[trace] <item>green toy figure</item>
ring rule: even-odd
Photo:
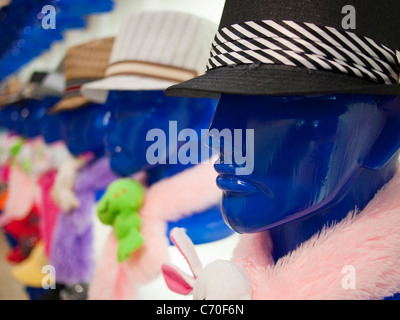
[[[139,183],[132,179],[127,178],[123,178],[115,181],[109,185],[105,193],[97,205],[97,215],[102,223],[108,225],[112,225],[118,242],[117,257],[119,264],[130,257],[132,253],[138,249],[142,245],[144,240],[140,233],[141,219],[138,212],[144,200],[144,192],[143,188]]]

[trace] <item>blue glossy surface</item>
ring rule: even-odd
[[[23,119],[21,115],[21,109],[23,106],[23,102],[21,103],[15,103],[8,106],[7,107],[5,111],[7,120],[6,121],[6,127],[12,132],[21,136],[25,134],[24,128],[24,124]]]
[[[109,110],[107,131],[105,141],[112,170],[121,176],[129,176],[141,170],[145,170],[148,176],[148,184],[150,185],[164,178],[172,176],[188,168],[193,164],[170,163],[169,150],[173,150],[172,154],[176,154],[184,143],[174,141],[173,136],[169,131],[169,121],[177,121],[177,132],[183,129],[190,128],[195,130],[199,139],[201,138],[201,130],[207,128],[214,112],[217,101],[212,99],[197,99],[168,97],[161,91],[111,91],[108,98],[106,105]],[[219,206],[215,206],[206,211],[178,221],[168,223],[168,231],[177,226],[185,228],[194,243],[206,243],[224,238],[233,233],[223,222]],[[166,164],[150,164],[146,158],[146,151],[155,141],[146,141],[147,132],[156,128],[163,130],[166,135]],[[199,144],[201,140],[193,142]]]
[[[50,47],[52,43],[63,39],[64,31],[69,29],[84,28],[87,24],[87,15],[91,14],[107,12],[111,11],[114,6],[114,2],[110,0],[99,0],[95,1],[91,0],[70,0],[66,1],[52,0],[12,0],[9,5],[2,8],[0,12],[0,29],[5,31],[0,40],[0,78],[4,78],[8,75],[13,73],[34,58]],[[42,18],[49,13],[41,14],[42,8],[46,5],[50,5],[54,6],[56,15],[55,18],[56,25],[55,29],[46,29],[42,27]]]
[[[14,109],[12,106],[8,105],[0,109],[1,121],[1,126],[9,131],[13,131],[14,129],[14,123],[12,120],[11,114]]]
[[[61,131],[62,117],[58,114],[51,115],[47,114],[46,114],[42,120],[41,130],[41,134],[43,137],[46,143],[49,144],[62,140]]]
[[[31,100],[26,100],[20,110],[20,116],[22,123],[23,136],[26,138],[34,138],[40,135],[41,132],[40,121],[43,117],[45,115],[46,109],[40,107],[39,101]]]
[[[184,142],[175,145],[177,139],[170,141],[169,128],[170,121],[177,121],[177,131],[187,128],[195,129],[200,138],[200,130],[208,127],[209,122],[215,109],[216,101],[211,99],[195,99],[175,97],[168,97],[161,91],[111,91],[106,105],[110,112],[106,132],[105,142],[110,161],[111,168],[121,176],[128,176],[141,170],[146,170],[150,175],[150,184],[159,180],[164,177],[169,176],[181,171],[188,166],[177,163],[170,165],[170,148],[175,155]],[[146,157],[146,151],[155,141],[146,141],[147,133],[154,128],[162,130],[166,136],[166,164],[157,164],[151,165]]]
[[[94,104],[90,104],[74,110],[60,112],[59,115],[61,119],[61,135],[71,153],[76,156],[91,151],[97,156],[100,156],[104,154],[104,134],[106,125],[105,118],[107,110],[103,105]]]
[[[294,97],[240,96],[222,95],[210,128],[223,129],[254,129],[254,170],[250,175],[242,176],[235,175],[235,169],[240,165],[224,163],[224,159],[232,152],[232,146],[226,145],[220,155],[221,164],[216,164],[215,168],[219,174],[217,184],[224,192],[222,203],[222,210],[225,221],[236,231],[242,233],[253,233],[270,230],[274,243],[274,257],[278,259],[317,232],[329,221],[339,221],[356,207],[362,209],[382,186],[393,176],[400,142],[400,98],[376,96],[346,95],[315,97]],[[225,143],[213,140],[214,147]]]
[[[60,139],[60,122],[57,123],[52,117],[50,122],[49,117],[47,113],[48,109],[54,105],[59,99],[52,97],[47,97],[41,100],[26,100],[23,105],[20,111],[20,115],[23,129],[23,133],[26,138],[34,138],[40,135],[43,135],[44,131],[46,134],[46,139],[52,142],[56,141]],[[45,131],[44,125],[46,125],[46,129]]]

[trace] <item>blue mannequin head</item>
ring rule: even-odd
[[[216,103],[215,99],[198,99],[167,97],[163,91],[110,91],[107,102],[107,106],[109,110],[109,116],[106,137],[106,145],[110,158],[110,164],[112,169],[118,174],[122,176],[127,176],[132,174],[141,170],[157,170],[158,165],[150,165],[146,157],[146,151],[153,142],[146,140],[147,133],[154,128],[160,129],[166,133],[166,151],[171,145],[169,138],[169,125],[170,121],[176,121],[178,133],[181,129],[187,128],[191,128],[199,132],[207,127],[215,109]],[[174,165],[174,170],[179,170],[180,165]]]
[[[23,117],[21,116],[21,112],[23,105],[22,101],[21,103],[15,103],[8,106],[7,106],[6,110],[7,120],[7,128],[13,133],[22,136],[26,135],[25,134]]]
[[[10,105],[6,105],[0,109],[1,117],[1,124],[2,128],[6,129],[7,131],[12,132],[14,131],[14,123],[11,118],[11,114],[13,109]]]
[[[26,138],[34,138],[39,136],[43,134],[43,126],[47,118],[47,110],[57,102],[58,98],[52,97],[46,97],[45,99],[39,100],[30,99],[25,101],[20,111],[20,116],[23,123],[23,133]],[[57,139],[59,139],[60,134],[57,134]],[[56,135],[56,132],[52,133]]]
[[[43,117],[45,111],[42,110],[38,101],[34,100],[23,100],[16,103],[9,105],[4,111],[7,119],[6,122],[6,127],[12,132],[21,136],[25,138],[34,138],[40,135],[40,130],[41,120]]]
[[[225,221],[235,230],[242,233],[250,233],[259,232],[325,212],[341,202],[344,214],[356,207],[362,208],[388,179],[392,178],[400,143],[400,98],[387,96],[359,95],[343,95],[308,97],[283,97],[222,95],[212,122],[210,129],[254,129],[254,169],[251,174],[244,176],[235,175],[236,164],[226,164],[223,159],[232,151],[233,147],[225,146],[220,154],[221,163],[214,166],[219,175],[217,183],[224,192],[222,204],[222,209]],[[369,178],[367,183],[363,180],[367,174]]]
[[[104,119],[106,112],[104,105],[93,104],[89,104],[73,110],[65,111],[59,113],[61,124],[61,135],[71,153],[75,156],[81,155],[86,152],[93,152],[96,157],[98,157],[104,154],[104,134],[105,124]]]
[[[61,116],[58,114],[50,115],[52,114],[46,114],[42,121],[41,132],[42,135],[44,139],[47,144],[51,144],[58,141],[62,140],[61,131]]]
[[[106,105],[108,111],[105,141],[112,170],[121,176],[128,176],[142,170],[147,172],[147,184],[150,185],[162,179],[178,173],[192,165],[173,161],[170,159],[183,148],[186,142],[177,142],[175,134],[184,129],[191,129],[195,131],[199,140],[189,139],[197,146],[201,145],[201,131],[207,128],[214,112],[217,101],[213,99],[200,99],[169,97],[165,95],[163,91],[110,91]],[[226,237],[233,232],[223,223],[218,204],[198,214],[168,223],[167,234],[174,227],[178,226],[186,229],[194,243],[203,243]],[[165,164],[150,164],[146,156],[149,147],[156,142],[148,139],[148,133],[156,128],[165,133],[165,155],[167,160]],[[177,125],[176,132],[170,131],[172,121]],[[214,232],[204,232],[205,226]],[[203,155],[199,152],[199,162]]]
[[[0,130],[8,130],[7,125],[7,114],[6,107],[2,106],[4,107],[0,107]]]
[[[48,112],[50,108],[56,104],[60,99],[56,97],[47,97],[41,101],[44,108],[44,113],[42,119],[41,117],[41,122],[40,133],[43,137],[46,143],[49,144],[62,140],[61,133],[61,116],[58,114],[49,114]]]

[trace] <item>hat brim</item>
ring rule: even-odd
[[[78,96],[65,97],[62,99],[56,104],[47,112],[50,114],[54,114],[65,111],[69,111],[77,109],[82,107],[92,102],[85,97],[81,95],[76,95]]]
[[[110,77],[88,83],[82,86],[81,93],[88,99],[103,104],[106,102],[109,91],[145,91],[158,90],[163,91],[170,86],[178,84],[175,82],[147,77],[131,75],[118,75]]]
[[[24,100],[17,92],[16,94],[12,94],[7,97],[6,101],[1,101],[0,104],[0,108],[3,108],[11,104],[17,103],[18,102]]]
[[[171,96],[210,98],[219,98],[221,94],[254,95],[273,95],[277,96],[343,94],[357,94],[400,95],[400,84],[386,85],[376,84],[346,75],[332,72],[311,70],[284,66],[258,64],[256,65],[241,65],[230,67],[222,67],[210,70],[205,74],[187,81],[170,87],[165,90],[166,95]]]

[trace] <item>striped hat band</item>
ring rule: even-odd
[[[219,30],[212,45],[211,56],[207,65],[207,70],[228,66],[233,66],[241,64],[271,64],[305,68],[312,70],[318,70],[329,71],[346,74],[380,84],[391,84],[400,83],[400,51],[391,49],[382,44],[378,44],[372,39],[347,31],[343,31],[330,27],[318,26],[311,23],[300,23],[286,20],[282,21],[263,20],[261,21],[250,21],[225,27]]]

